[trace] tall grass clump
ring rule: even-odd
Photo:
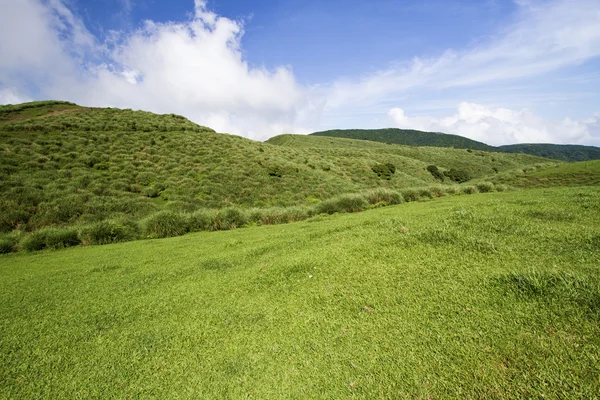
[[[299,221],[307,219],[310,215],[310,210],[304,207],[273,207],[275,208],[261,209],[255,209],[250,212],[249,221],[264,225],[270,225],[281,224]]]
[[[478,190],[476,186],[465,186],[461,188],[462,193],[465,194],[473,194],[478,193]]]
[[[163,238],[176,236],[180,236],[189,231],[188,225],[189,221],[184,214],[166,210],[152,215],[141,221],[142,235],[147,238]]]
[[[19,238],[18,234],[10,234],[4,236],[0,238],[0,254],[5,254],[18,251],[18,246]]]
[[[49,228],[42,231],[45,237],[45,248],[59,249],[74,246],[81,244],[81,241],[79,237],[78,232],[75,228],[65,228],[61,229],[55,228]]]
[[[217,230],[216,221],[217,211],[208,209],[201,209],[187,215],[188,220],[187,223],[190,232],[205,231],[212,231]]]
[[[243,226],[248,223],[248,218],[246,214],[241,210],[237,208],[231,207],[225,209],[219,210],[215,218],[215,225],[218,230],[229,230],[238,228]]]
[[[399,204],[404,202],[404,199],[400,193],[396,191],[384,188],[377,188],[366,193],[366,198],[369,204],[373,205],[377,204],[390,205]]]
[[[316,205],[316,212],[319,214],[333,214],[339,212],[358,212],[364,210],[368,207],[367,199],[363,196],[355,194],[349,194],[345,195],[342,195],[322,202]]]
[[[481,182],[476,185],[478,192],[482,193],[486,193],[491,192],[494,190],[494,186],[493,183],[489,182]]]
[[[100,245],[133,240],[139,236],[139,230],[134,221],[124,217],[100,221],[83,227],[82,226],[79,233],[82,244],[87,245],[91,245],[96,244]]]
[[[401,193],[405,201],[410,202],[417,201],[420,199],[421,195],[420,196],[420,191],[415,189],[406,189],[401,191]]]
[[[19,245],[22,250],[29,252],[34,251],[43,250],[46,246],[45,236],[43,231],[37,231],[23,237],[20,242]]]

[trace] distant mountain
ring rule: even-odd
[[[311,135],[365,140],[403,145],[418,146],[448,147],[508,153],[520,153],[566,161],[582,161],[600,159],[600,148],[592,146],[574,145],[540,144],[519,144],[494,147],[481,142],[469,139],[458,135],[391,128],[368,130],[360,129],[338,130],[331,130],[312,133]]]

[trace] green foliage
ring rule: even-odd
[[[0,398],[12,399],[129,398],[246,398],[263,399],[320,397],[325,399],[364,398],[498,399],[531,398],[560,399],[595,399],[600,391],[597,372],[600,343],[600,295],[598,211],[599,187],[572,187],[493,193],[483,196],[455,196],[350,214],[317,217],[297,224],[248,228],[225,232],[199,232],[186,237],[83,248],[37,254],[0,255],[1,375]],[[537,213],[572,215],[570,219],[541,219]]]
[[[386,129],[362,130],[358,129],[342,130],[333,130],[314,133],[310,135],[365,140],[393,144],[413,146],[426,146],[465,149],[471,154],[475,149],[489,152],[520,153],[570,162],[577,161],[595,160],[600,159],[600,148],[592,146],[574,145],[540,144],[518,144],[495,147],[457,135],[390,128]]]
[[[21,240],[19,245],[21,249],[28,252],[42,250],[46,247],[46,239],[44,231],[37,231],[25,236]]]
[[[491,192],[494,190],[494,186],[493,183],[489,182],[476,183],[477,191],[481,193],[486,193]]]
[[[219,211],[215,218],[215,225],[218,230],[226,230],[235,229],[243,226],[248,223],[248,218],[244,212],[237,208],[231,207]]]
[[[61,229],[53,228],[46,228],[38,232],[44,235],[45,239],[45,248],[58,249],[79,245],[81,241],[78,235],[78,231],[73,228],[66,228]]]
[[[421,196],[421,192],[419,190],[415,189],[406,189],[401,191],[402,196],[407,202],[411,202],[420,200]]]
[[[283,175],[283,168],[282,168],[278,166],[270,166],[268,169],[268,175],[273,177],[277,177],[281,178]]]
[[[125,217],[120,217],[102,221],[85,226],[80,229],[80,238],[83,245],[101,245],[132,240],[138,236],[138,229],[136,223]]]
[[[439,180],[443,182],[444,180],[444,174],[434,165],[429,165],[427,168],[427,169],[435,179]]]
[[[462,192],[462,193],[467,194],[474,194],[478,192],[478,190],[476,186],[465,186],[461,188]]]
[[[210,231],[217,230],[216,221],[217,212],[212,210],[201,209],[194,212],[188,215],[187,225],[189,228],[190,232],[203,231]]]
[[[449,178],[449,179],[458,183],[462,183],[467,181],[471,179],[471,176],[468,171],[463,170],[451,169],[449,170],[444,172],[444,175]]]
[[[369,204],[373,205],[383,203],[391,205],[396,204],[404,203],[404,199],[399,192],[384,188],[378,188],[367,192],[365,196]]]
[[[389,180],[391,179],[393,174],[395,173],[396,169],[394,165],[390,163],[386,163],[384,164],[377,164],[372,167],[372,171],[376,173],[378,177],[382,178],[383,179]]]
[[[316,212],[319,214],[323,213],[328,214],[333,214],[339,212],[349,212],[347,213],[358,212],[364,210],[368,207],[368,203],[365,197],[361,195],[355,195],[347,194],[349,195],[344,195],[321,202],[316,207]]]
[[[183,214],[171,211],[162,211],[148,217],[141,221],[142,233],[143,236],[149,238],[163,238],[183,235],[190,230],[188,225],[190,222]]]

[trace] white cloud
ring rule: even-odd
[[[18,92],[8,88],[0,88],[0,104],[19,104],[25,102],[31,101],[31,98],[28,97],[19,93]]]
[[[382,103],[412,90],[432,89],[437,90],[448,88],[480,85],[539,75],[565,67],[579,64],[587,60],[600,56],[600,8],[597,0],[554,0],[550,1],[518,1],[519,9],[515,21],[503,31],[473,47],[461,50],[449,49],[438,57],[424,58],[417,57],[357,80],[336,81],[331,85],[327,108],[333,109],[362,104]]]
[[[550,123],[540,118],[530,111],[526,109],[516,111],[504,108],[495,108],[473,103],[464,102],[459,104],[456,114],[442,118],[427,116],[407,116],[401,108],[393,108],[389,110],[388,115],[396,127],[400,128],[457,134],[463,136],[492,145],[499,145],[519,143],[591,143],[600,144],[598,136],[594,137],[594,133],[600,133],[600,114],[584,120],[573,120],[568,117],[557,123]]]
[[[448,50],[438,57],[414,58],[361,79],[340,80],[328,85],[304,86],[297,84],[291,66],[252,67],[245,60],[240,43],[244,28],[241,22],[222,17],[208,10],[205,0],[196,0],[187,21],[160,23],[148,21],[137,30],[129,32],[111,32],[102,40],[93,36],[78,17],[66,5],[68,0],[0,0],[0,103],[32,98],[61,99],[92,106],[109,106],[139,109],[162,113],[177,113],[222,132],[234,133],[261,140],[282,133],[303,133],[319,129],[322,119],[337,125],[359,120],[364,125],[367,118],[384,116],[387,110],[395,104],[406,104],[414,93],[433,91],[448,93],[448,88],[478,87],[487,89],[490,83],[525,77],[533,77],[600,56],[600,8],[595,0],[522,1],[517,19],[505,30],[482,44],[463,50]],[[582,120],[565,119],[554,125],[525,110],[515,111],[463,103],[455,116],[446,118],[408,117],[396,109],[389,114],[397,124],[410,128],[449,131],[492,143],[548,141],[598,143],[598,117]],[[131,0],[121,0],[125,10],[131,10]],[[437,99],[433,93],[427,102]],[[418,104],[411,104],[412,109],[419,109]],[[460,102],[463,98],[445,101]]]
[[[283,132],[308,131],[319,112],[311,103],[307,90],[296,84],[291,67],[281,66],[271,69],[250,67],[243,57],[239,42],[244,28],[239,22],[219,16],[207,10],[205,2],[196,0],[194,14],[189,20],[177,23],[156,23],[148,20],[140,29],[130,33],[113,33],[105,44],[96,43],[84,26],[59,0],[42,3],[32,0],[17,2],[19,7],[12,7],[12,0],[0,0],[0,8],[4,10],[0,22],[0,37],[23,36],[21,41],[0,40],[0,86],[21,81],[22,86],[34,84],[40,88],[41,95],[47,98],[66,99],[87,105],[127,107],[165,113],[177,113],[220,131],[264,139]],[[8,27],[1,22],[12,22]],[[31,72],[23,75],[24,69]],[[92,62],[100,58],[103,62]]]

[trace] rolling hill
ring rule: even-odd
[[[0,207],[3,211],[0,221],[0,233],[28,233],[45,228],[94,226],[107,232],[123,229],[137,231],[138,222],[157,213],[172,212],[167,217],[179,218],[192,212],[237,207],[244,209],[301,206],[313,205],[336,196],[378,188],[394,190],[440,184],[426,168],[433,163],[443,171],[453,169],[465,170],[474,178],[544,162],[542,158],[519,154],[473,153],[458,149],[420,148],[311,136],[280,136],[263,143],[231,135],[221,134],[174,114],[159,115],[141,111],[83,107],[67,102],[46,101],[0,107]],[[379,165],[392,165],[396,172],[383,177],[373,170]],[[102,221],[112,221],[113,225],[104,226]]]
[[[527,154],[564,161],[582,161],[600,159],[600,148],[592,146],[574,145],[540,144],[519,144],[494,147],[481,142],[469,139],[458,135],[391,128],[386,129],[362,130],[357,129],[341,130],[331,130],[312,133],[311,135],[354,139],[413,146],[451,147],[461,149],[481,150],[491,152],[518,153]]]

